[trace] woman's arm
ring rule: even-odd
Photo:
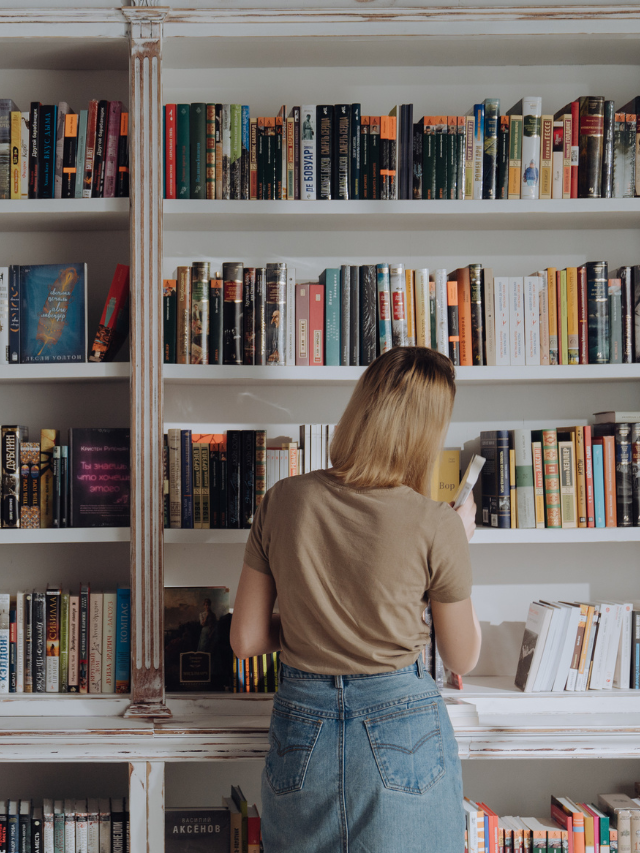
[[[432,618],[439,652],[446,667],[457,674],[464,675],[468,673],[476,666],[479,656],[481,644],[481,633],[480,628],[471,598],[452,603],[442,603],[432,598],[431,602]]]
[[[256,570],[244,563],[236,595],[230,633],[230,642],[235,655],[242,659],[280,650],[280,615],[272,613],[276,597],[276,587],[272,576]]]

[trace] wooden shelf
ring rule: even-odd
[[[186,365],[164,364],[164,384],[197,384],[242,386],[289,385],[293,386],[316,385],[354,385],[364,371],[365,367],[309,367]],[[640,364],[624,365],[604,365],[525,367],[457,367],[456,374],[458,385],[528,384],[627,381],[638,381],[640,377]]]
[[[475,200],[342,201],[251,201],[164,200],[164,231],[225,231],[242,232],[265,231],[273,232],[334,231],[408,231],[531,230],[640,229],[640,199],[598,199],[479,201]]]
[[[0,544],[57,544],[101,542],[130,542],[130,527],[103,527],[101,528],[72,528],[58,529],[54,528],[40,529],[0,529]]]
[[[0,231],[7,232],[51,231],[55,232],[82,231],[126,231],[129,227],[129,199],[97,199],[41,199],[19,200],[0,200]]]
[[[117,362],[115,363],[97,363],[33,364],[7,365],[0,366],[0,384],[46,382],[129,381],[130,367],[129,362]]]

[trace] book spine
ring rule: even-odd
[[[69,681],[69,605],[70,597],[68,593],[62,593],[60,596],[60,619],[59,642],[59,692],[64,693],[68,693]]]
[[[609,337],[608,296],[608,267],[607,262],[587,262],[587,293],[588,315],[589,364],[606,364],[609,360]]]
[[[266,430],[257,430],[255,433],[255,507],[256,511],[264,498],[266,491]]]
[[[632,613],[632,639],[631,662],[631,671],[630,688],[636,690],[640,689],[640,611],[634,610]]]
[[[360,282],[359,267],[355,266],[351,266],[349,279],[350,291],[350,296],[349,319],[350,323],[349,334],[349,366],[358,366],[359,362],[360,338],[359,310],[360,306]]]
[[[309,289],[309,318],[310,366],[322,366],[324,363],[324,327],[325,311],[324,307],[325,293],[324,285],[320,284],[310,284]]]
[[[241,183],[241,188],[240,199],[245,200],[250,200],[250,175],[251,171],[250,162],[251,137],[249,107],[248,105],[241,105],[241,175],[240,179]],[[286,197],[285,193],[282,198]]]
[[[287,310],[287,267],[285,263],[268,263],[266,269],[266,290],[265,313],[266,343],[266,365],[282,365],[286,364],[287,332],[286,314]]]
[[[494,199],[498,197],[497,192],[498,133],[500,105],[499,99],[486,99],[484,103],[484,134],[483,157],[483,191],[482,198],[487,199]]]
[[[46,692],[56,693],[60,692],[60,616],[61,596],[60,589],[49,589],[46,593],[45,603],[46,607]]]
[[[11,364],[18,364],[21,360],[20,331],[21,323],[20,267],[18,265],[11,265],[8,269],[8,335],[7,362]]]
[[[603,114],[602,158],[601,195],[602,198],[613,198],[614,146],[615,101],[605,100]]]
[[[240,500],[241,478],[241,452],[242,432],[238,430],[227,430],[227,437],[227,528],[232,529],[241,528],[241,513]]]
[[[535,199],[539,197],[540,142],[541,130],[541,97],[524,97],[523,102],[522,147],[522,167],[521,198]]]
[[[80,695],[89,693],[89,615],[90,617],[89,607],[90,591],[88,586],[82,585],[79,600],[79,632],[78,655],[78,682]]]
[[[448,128],[446,116],[438,116],[434,118],[435,124],[435,199],[446,199],[448,195],[447,174],[447,146]]]
[[[229,198],[235,200],[241,199],[242,133],[242,107],[238,104],[229,104]],[[194,148],[192,139],[191,144],[192,153]],[[194,109],[194,105],[192,103],[191,108],[192,114]],[[223,159],[224,157],[224,139],[223,137]]]
[[[45,105],[40,108],[39,130],[40,134],[38,149],[38,198],[55,198],[55,189],[54,185],[55,165],[56,119],[57,107],[53,105]]]
[[[458,294],[458,287],[457,280],[446,281],[447,293],[447,305],[448,345],[448,355],[454,365],[460,365],[460,340],[459,317]]]
[[[296,333],[295,310],[295,300],[296,272],[295,268],[289,266],[286,270],[286,305],[285,326],[286,332],[285,365],[295,365],[295,339]],[[340,322],[338,313],[338,324]]]
[[[579,151],[579,137],[580,109],[579,100],[571,102],[571,198],[578,198],[578,193]]]
[[[131,606],[129,589],[118,589],[117,596],[115,652],[115,692],[121,694],[130,692],[131,626]]]
[[[209,363],[219,365],[223,363],[223,285],[221,277],[218,277],[210,279],[209,286]]]
[[[566,273],[567,281],[567,340],[568,364],[574,365],[579,363],[580,351],[579,344],[580,338],[579,331],[579,284],[577,267],[567,267]]]
[[[211,524],[210,480],[211,475],[210,466],[210,456],[209,445],[205,443],[200,443],[201,484],[201,527],[204,529],[211,529]]]
[[[351,266],[342,264],[340,272],[341,304],[341,324],[340,347],[340,362],[342,366],[349,366],[349,361],[351,348],[350,343],[351,319],[350,315],[351,307],[351,297],[350,276]]]
[[[594,511],[595,521],[594,526],[597,528],[605,528],[605,496],[604,473],[603,444],[602,439],[594,439],[592,443],[592,456],[594,487]]]
[[[323,277],[325,288],[325,365],[330,366],[339,366],[341,362],[341,340],[340,317],[340,288],[339,271],[335,269],[326,269]]]
[[[191,272],[191,303],[189,307],[191,339],[190,344],[189,363],[194,364],[209,364],[209,313],[210,267],[209,262],[197,262],[192,265]]]
[[[576,481],[575,446],[573,441],[558,441],[559,472],[560,478],[560,496],[561,506],[562,528],[574,528],[578,527],[577,508]]]
[[[546,523],[546,528],[562,528],[562,523],[560,497],[560,479],[557,434],[555,429],[542,430],[543,467],[544,473],[544,488]]]
[[[509,164],[508,199],[519,199],[521,191],[522,163],[522,134],[523,116],[510,116],[509,131]]]
[[[191,338],[191,267],[180,265],[177,269],[177,298],[176,339],[176,364],[190,364]]]
[[[69,105],[65,102],[60,102],[57,108],[55,130],[54,155],[54,197],[59,199],[62,198],[62,192],[63,159],[64,149],[65,125],[66,117],[70,111]]]
[[[90,593],[89,610],[89,693],[94,694],[102,692],[102,663],[103,649],[102,645],[103,635],[103,593]]]
[[[536,525],[534,483],[532,449],[531,430],[523,429],[515,429],[514,434],[515,468],[515,478],[517,509],[517,527],[523,529],[534,529]]]
[[[193,508],[193,463],[192,440],[192,431],[187,429],[180,431],[181,493],[181,527],[184,529],[193,529],[194,525]]]
[[[17,111],[11,111],[10,116],[10,149],[9,153],[10,181],[10,199],[20,199],[22,196],[21,183],[21,127],[22,119],[21,112]]]
[[[29,113],[29,158],[28,167],[29,171],[28,176],[28,198],[34,199],[39,197],[39,156],[40,134],[40,120],[41,104],[38,102],[31,102]]]
[[[460,365],[470,367],[473,363],[473,352],[471,306],[471,285],[470,281],[471,271],[471,266],[456,270],[452,275],[457,278],[458,296],[458,322],[460,338]]]
[[[376,311],[377,293],[376,270],[375,265],[364,265],[359,268],[360,281],[359,294],[360,292],[359,307],[360,311],[359,336],[360,349],[359,354],[359,365],[368,366],[376,358]],[[428,286],[428,271],[427,273],[427,288]]]
[[[621,364],[623,361],[623,328],[622,305],[622,284],[621,279],[608,279],[608,302],[609,324],[609,364]]]
[[[163,284],[163,342],[164,348],[163,353],[164,359],[164,363],[171,364],[176,364],[177,322],[177,280],[164,279]]]
[[[250,136],[249,167],[249,191],[251,200],[258,200],[258,123],[256,118],[250,118],[250,126],[249,130]],[[218,165],[216,162],[216,173],[218,169]]]
[[[619,268],[618,272],[621,282],[622,337],[623,342],[622,347],[622,363],[629,364],[634,362],[634,310],[633,287],[633,272],[632,267],[627,266]],[[586,266],[585,269],[585,290],[586,288]]]
[[[483,273],[481,265],[472,263],[469,267],[470,299],[470,307],[472,354],[472,363],[476,366],[485,365],[484,346],[483,303]]]
[[[266,289],[267,273],[266,268],[256,268],[255,301],[254,328],[255,326],[255,365],[266,365],[267,330],[266,323]]]
[[[199,443],[192,443],[193,488],[193,527],[196,529],[202,529],[202,500],[201,451]]]
[[[22,439],[26,438],[26,428],[17,426],[3,426],[1,430],[2,474],[2,528],[16,528],[21,527],[20,514],[20,446]]]
[[[17,618],[15,609],[10,609],[9,614],[9,693],[17,693]]]
[[[542,199],[551,199],[552,195],[553,171],[553,127],[554,123],[553,116],[548,115],[541,117],[541,134],[540,185],[540,192],[539,197]]]
[[[636,177],[635,173],[636,157],[636,139],[637,119],[637,115],[626,113],[626,128],[624,152],[625,170],[625,182],[624,197],[635,197],[636,193]]]
[[[436,198],[436,162],[435,117],[424,117],[423,122],[422,149],[422,199],[432,199]]]
[[[35,592],[33,600],[33,683],[35,693],[46,693],[46,610],[45,593]]]
[[[476,104],[474,107],[474,133],[473,156],[473,199],[482,199],[483,195],[483,159],[484,137],[485,109],[484,104]]]
[[[316,105],[301,106],[301,199],[306,200],[316,200]]]
[[[447,172],[447,178],[446,182],[447,188],[447,198],[453,200],[458,198],[458,186],[457,182],[458,174],[458,169],[457,152],[458,146],[457,123],[457,117],[451,116],[446,119],[448,123],[446,164]],[[413,196],[418,198],[421,196]]]
[[[392,338],[390,286],[389,264],[377,264],[377,294],[379,349],[380,355],[392,348]]]
[[[170,527],[176,529],[181,528],[181,508],[182,504],[181,491],[181,464],[180,457],[181,453],[180,434],[180,429],[170,428],[168,432],[169,476],[169,487],[170,491],[169,504]]]
[[[168,104],[164,107],[165,113],[165,198],[170,199],[176,199],[176,116],[177,104]]]
[[[591,96],[579,98],[579,158],[578,181],[578,198],[600,198],[602,185],[603,136],[604,128],[604,98]]]
[[[97,107],[95,143],[93,158],[91,197],[96,198],[102,198],[104,191],[105,167],[106,147],[108,130],[109,112],[109,102],[105,100],[100,100]]]
[[[83,186],[84,166],[86,154],[87,132],[88,110],[82,110],[80,114],[78,124],[77,147],[75,162],[75,190],[74,197],[77,199],[82,198],[83,190]]]
[[[511,347],[510,320],[509,279],[505,277],[494,277],[494,293],[496,340],[496,365],[500,366],[509,365],[511,361],[510,351]]]
[[[243,430],[241,434],[241,467],[240,510],[240,527],[249,530],[253,522],[255,507],[255,471],[256,441],[255,430]]]
[[[391,303],[392,309],[392,346],[407,346],[407,327],[406,304],[405,279],[405,271],[403,265],[390,265],[389,268]]]
[[[176,111],[176,198],[181,199],[189,199],[191,187],[190,166],[190,104],[177,104]]]
[[[256,272],[255,268],[244,267],[243,272],[243,362],[246,366],[255,364],[255,288]]]
[[[563,136],[563,123],[561,120],[553,122],[553,138],[552,169],[553,176],[552,179],[552,198],[557,199],[563,198],[563,170],[564,160],[563,147],[564,143]]]
[[[628,423],[616,423],[615,428],[615,459],[616,511],[617,527],[632,527],[634,523],[633,502],[633,492],[632,425]]]
[[[496,198],[501,199],[508,199],[509,185],[509,116],[499,116],[497,148]]]
[[[114,198],[116,195],[116,186],[118,175],[118,151],[120,135],[122,104],[118,101],[111,101],[109,105],[108,128],[105,143],[104,186],[103,198]]]
[[[509,296],[509,322],[510,344],[510,365],[524,366],[526,362],[525,331],[525,314],[524,281],[522,277],[508,278]]]
[[[430,309],[429,298],[429,272],[427,268],[415,270],[416,325],[416,342],[418,346],[427,347],[431,347]]]
[[[309,285],[305,283],[296,285],[296,303],[295,307],[296,325],[296,356],[295,363],[299,366],[309,366]]]
[[[449,358],[448,304],[447,281],[446,270],[442,269],[437,269],[435,273],[436,346],[436,350]]]
[[[350,197],[357,200],[363,197],[361,186],[361,105],[359,104],[351,104],[350,113],[350,137],[349,154],[350,158],[349,167]]]
[[[416,327],[415,304],[415,270],[405,270],[406,309],[407,311],[407,346],[416,346]]]
[[[532,443],[532,461],[534,484],[535,516],[535,527],[538,529],[545,529],[544,480],[543,464],[542,453],[542,445],[540,441],[536,441]]]
[[[317,150],[317,176],[318,181],[316,199],[328,200],[332,198],[331,186],[333,150],[333,105],[317,105],[316,110],[316,122],[318,139]]]
[[[223,309],[223,364],[234,364],[241,365],[243,361],[243,264],[234,262],[225,262],[222,269],[224,302]]]
[[[413,128],[413,163],[412,186],[412,198],[417,199],[423,199],[423,140],[424,134],[422,125],[419,121]],[[363,137],[362,144],[362,152],[364,157],[368,158],[366,151],[366,146],[368,142],[369,125],[369,117],[362,117],[362,132],[366,131],[366,136]],[[363,198],[371,198],[369,187],[370,176],[367,175],[367,171],[363,168]],[[362,166],[365,166],[368,161],[366,159]]]
[[[605,527],[617,527],[616,498],[616,470],[615,439],[613,435],[602,436],[603,454],[604,488],[605,506]]]

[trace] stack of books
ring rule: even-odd
[[[77,595],[52,585],[44,592],[19,592],[15,595],[0,593],[0,693],[100,693],[128,693],[130,688],[130,589],[122,588],[115,592],[97,592],[82,584]]]
[[[129,811],[128,798],[91,799],[48,799],[33,801],[29,799],[13,800],[0,800],[0,842],[4,845],[2,849],[16,853],[31,853],[37,851],[85,851],[89,853],[129,853]]]
[[[614,102],[601,96],[582,96],[551,113],[543,114],[542,97],[526,95],[502,115],[499,98],[489,98],[471,107],[465,116],[425,116],[414,122],[413,104],[396,105],[387,116],[362,115],[361,104],[315,105],[294,106],[290,111],[283,105],[276,116],[251,118],[248,105],[199,103],[165,105],[165,198],[170,199],[388,200],[393,199],[543,199],[635,197],[640,194],[640,152],[636,147],[637,116],[640,111],[640,95],[617,109]]]
[[[492,527],[529,529],[631,527],[640,527],[640,481],[635,473],[640,459],[640,412],[602,412],[595,415],[595,424],[534,430],[526,429],[482,431],[480,437],[481,453],[489,462],[482,471],[482,523]]]
[[[428,346],[448,356],[456,366],[530,366],[640,363],[640,324],[635,308],[640,299],[640,266],[625,266],[610,271],[607,261],[591,261],[574,268],[545,267],[527,276],[494,276],[493,270],[476,263],[452,271],[407,268],[401,263],[349,265],[325,269],[317,281],[296,282],[296,271],[284,263],[267,263],[265,267],[245,267],[239,262],[223,262],[221,273],[212,271],[209,261],[177,268],[177,278],[164,280],[164,363],[246,365],[365,366],[393,346]]]
[[[237,853],[261,853],[261,821],[257,806],[248,804],[240,786],[231,786],[231,797],[222,797],[222,807],[165,808],[165,853]]]
[[[128,115],[120,101],[91,100],[87,109],[76,114],[65,101],[51,106],[32,101],[28,111],[22,112],[12,99],[0,99],[0,199],[97,198],[129,197],[128,140]]]
[[[130,459],[129,428],[72,428],[68,430],[68,444],[60,445],[59,430],[42,428],[39,441],[30,442],[28,427],[19,425],[1,426],[0,467],[2,475],[0,490],[0,522],[3,529],[24,529],[83,527],[129,527]]]
[[[536,601],[530,605],[521,647],[515,681],[516,686],[524,692],[553,692],[640,688],[640,603],[594,602],[558,602]]]

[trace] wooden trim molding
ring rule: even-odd
[[[125,716],[168,717],[172,714],[164,703],[163,616],[163,549],[164,545],[163,490],[162,284],[161,280],[162,260],[162,26],[167,9],[130,8],[121,10],[130,25],[130,162],[131,212],[130,216],[131,252],[131,383],[130,388],[132,493],[131,516],[132,700]]]
[[[164,850],[164,761],[137,761],[129,763],[129,800],[130,814],[136,817],[130,821],[130,853],[157,853]]]

